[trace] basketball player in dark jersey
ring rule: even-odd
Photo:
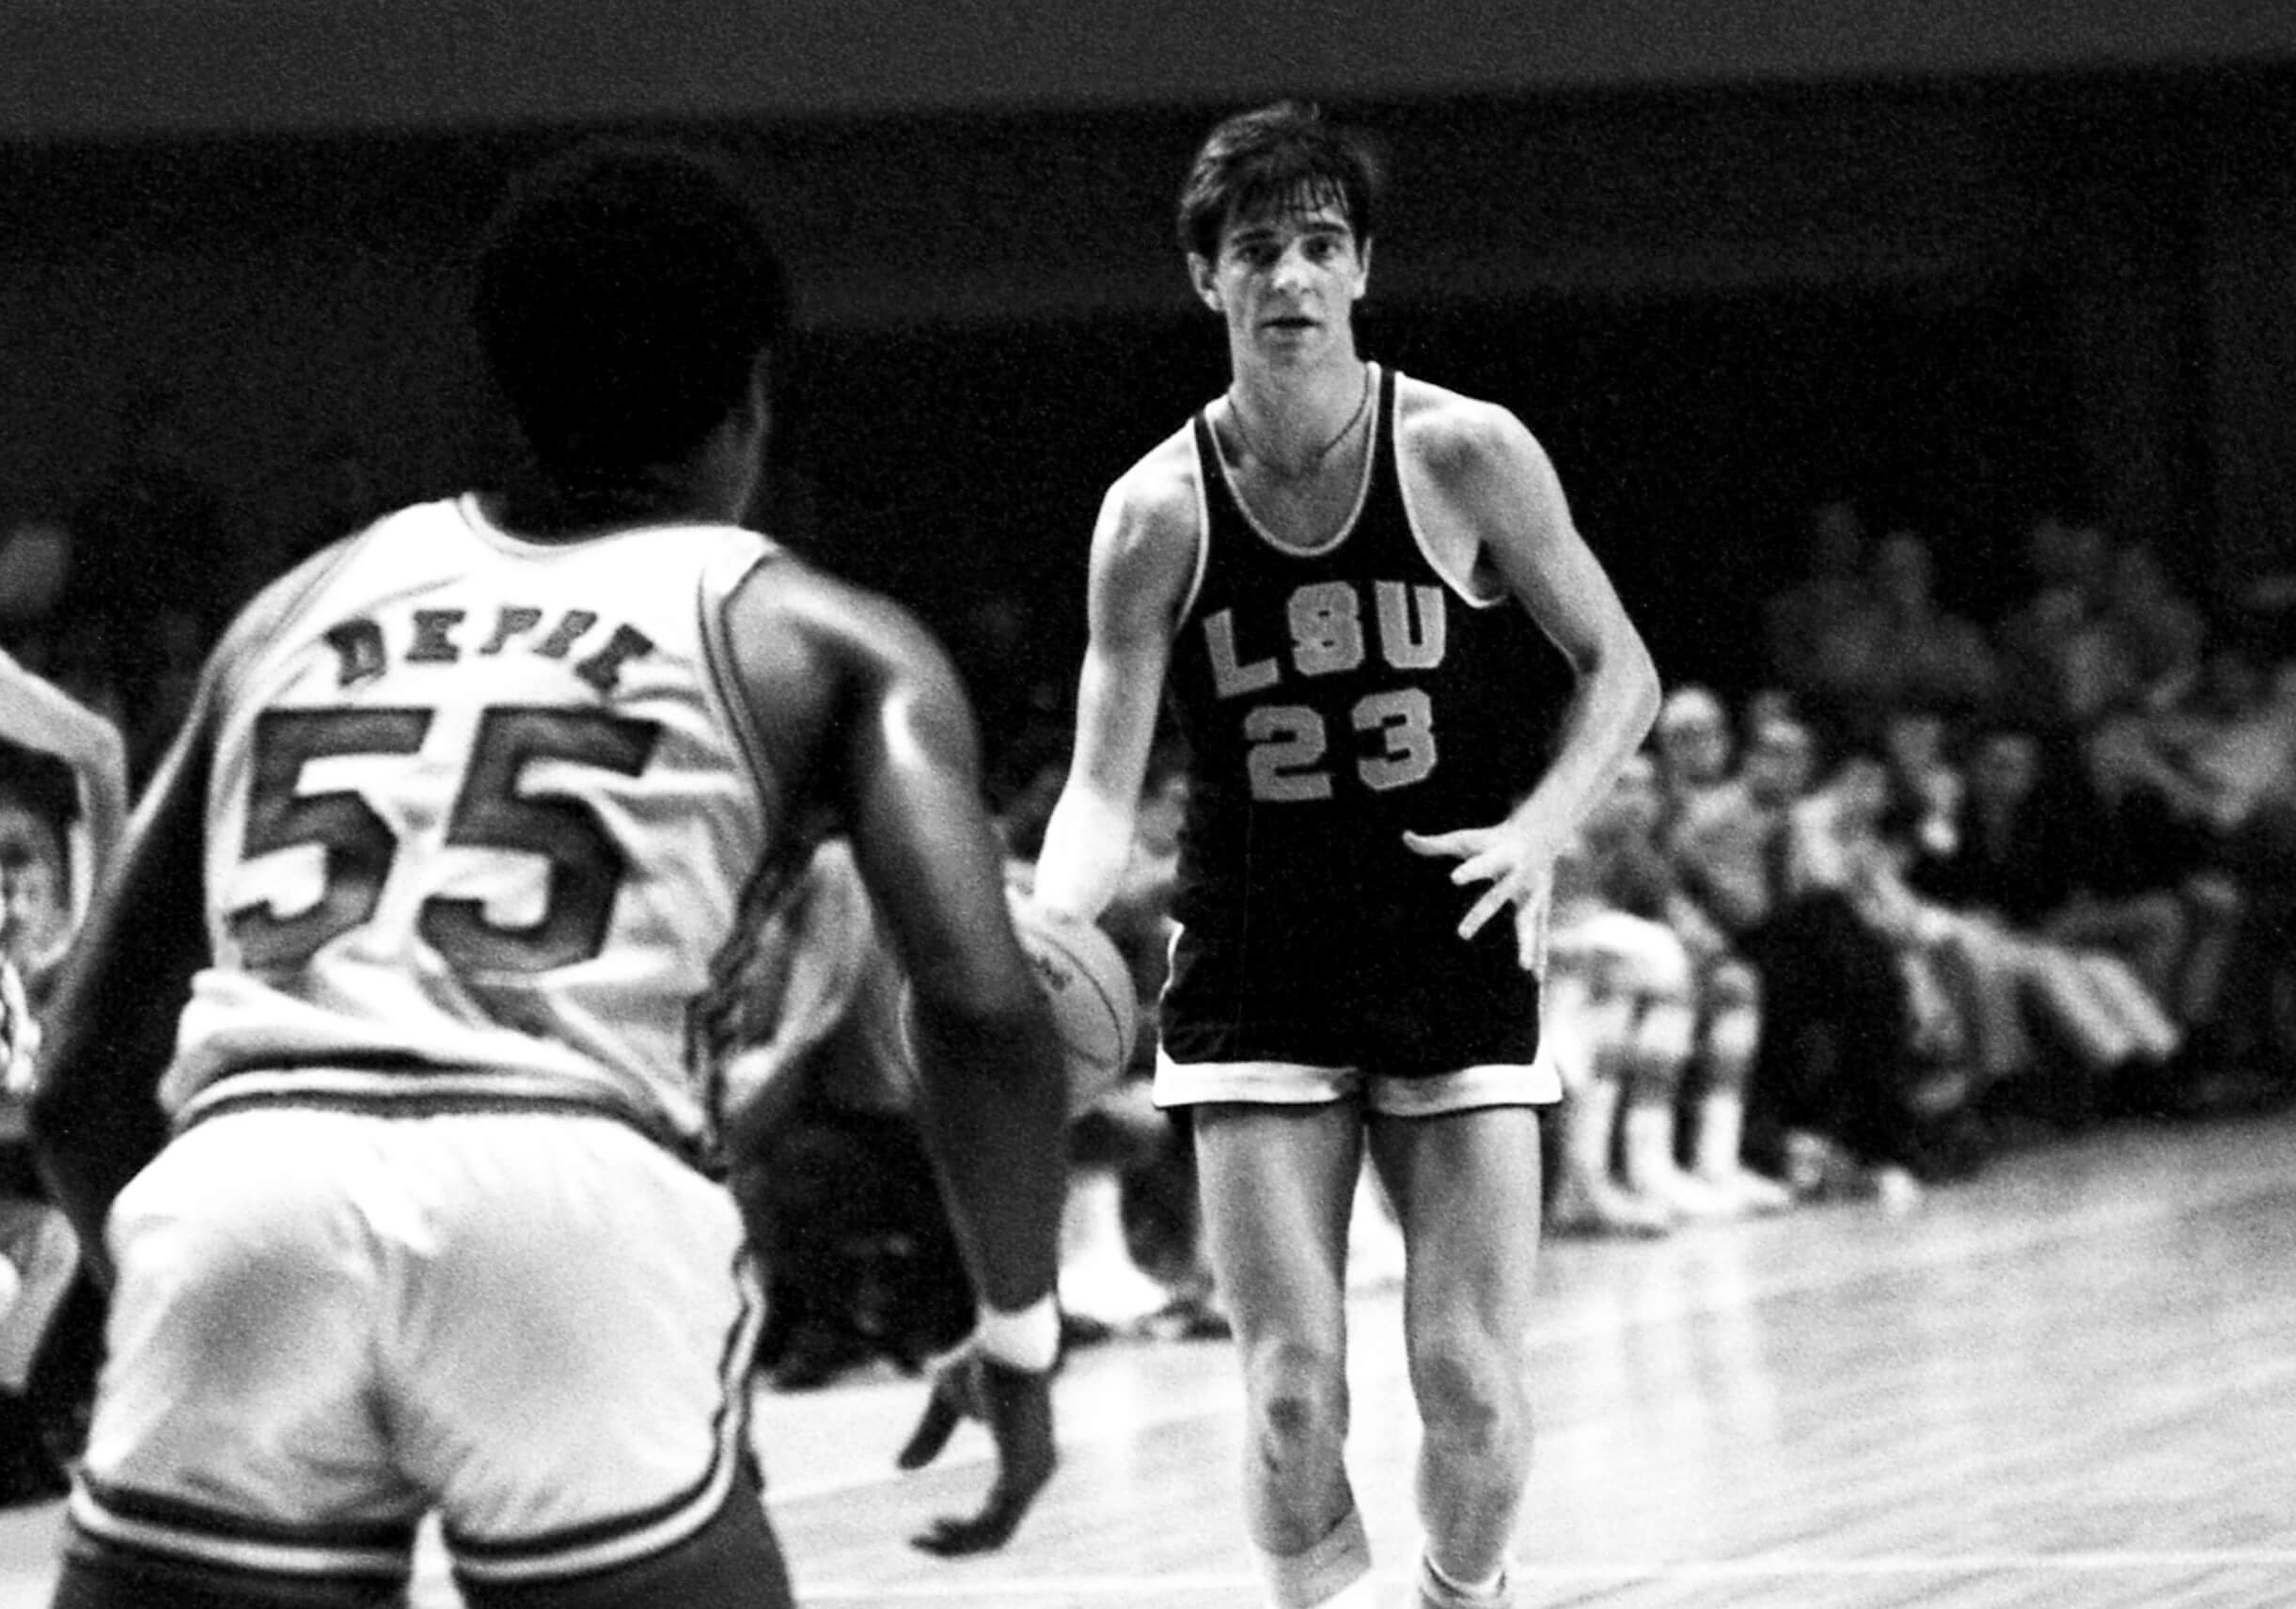
[[[113,1294],[107,1356],[71,1514],[59,1609],[396,1603],[420,1519],[434,1513],[470,1609],[770,1609],[792,1602],[747,1433],[757,1285],[731,1197],[705,1166],[740,1122],[692,1039],[762,904],[826,830],[844,830],[914,990],[921,1115],[983,1311],[972,1345],[937,1378],[904,1466],[930,1461],[967,1413],[989,1420],[999,1460],[987,1505],[918,1538],[941,1554],[999,1546],[1048,1476],[1065,1088],[1057,1038],[1012,927],[967,701],[947,655],[904,610],[809,568],[741,523],[758,487],[784,296],[779,264],[732,175],[677,147],[605,143],[572,150],[518,187],[479,253],[475,307],[481,347],[531,450],[532,465],[500,490],[416,504],[345,537],[267,589],[226,632],[111,888],[65,970],[33,1119],[44,1170]]]
[[[1272,1605],[1351,1609],[1373,1602],[1368,1547],[1345,1471],[1345,1224],[1365,1144],[1393,1197],[1407,1246],[1404,1320],[1423,1435],[1419,1593],[1434,1606],[1509,1603],[1507,1552],[1531,1446],[1523,1377],[1540,1197],[1536,1106],[1558,1098],[1554,1070],[1539,1050],[1537,983],[1551,865],[1653,721],[1659,685],[1646,649],[1571,519],[1549,459],[1511,413],[1369,364],[1357,353],[1351,315],[1367,284],[1376,173],[1359,142],[1289,103],[1223,122],[1201,150],[1181,197],[1180,229],[1196,293],[1226,322],[1230,388],[1115,482],[1094,532],[1076,753],[1039,864],[1039,899],[1080,916],[1098,911],[1118,880],[1161,699],[1172,696],[1192,753],[1172,974],[1163,1003],[1156,1096],[1193,1112],[1207,1240],[1245,1365],[1247,1521]]]

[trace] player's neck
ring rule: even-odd
[[[1228,430],[1236,462],[1285,481],[1306,479],[1333,465],[1351,463],[1357,438],[1363,434],[1372,415],[1376,384],[1371,365],[1350,353],[1341,359],[1309,368],[1237,367],[1226,395]]]
[[[486,500],[489,515],[504,529],[538,542],[574,542],[637,526],[737,522],[742,513],[729,489],[678,466],[664,466],[592,478],[569,479],[529,470],[514,474]]]

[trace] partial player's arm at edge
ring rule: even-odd
[[[1117,893],[1130,855],[1140,797],[1161,705],[1173,624],[1196,560],[1194,488],[1180,455],[1185,434],[1157,448],[1108,493],[1093,533],[1088,595],[1089,639],[1078,679],[1077,733],[1069,773],[1047,826],[1036,870],[1035,895],[1046,907],[1095,921]]]

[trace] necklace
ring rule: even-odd
[[[1372,395],[1371,366],[1367,363],[1362,366],[1362,386],[1357,406],[1337,433],[1296,468],[1280,465],[1253,439],[1244,421],[1244,414],[1232,386],[1229,392],[1230,416],[1244,448],[1251,456],[1287,479],[1301,479],[1316,471],[1337,448],[1350,437],[1366,414]]]

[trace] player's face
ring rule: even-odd
[[[1659,741],[1668,772],[1679,785],[1702,785],[1716,782],[1727,775],[1732,756],[1730,734],[1721,721],[1702,717],[1671,722],[1660,730]]]
[[[1655,831],[1663,813],[1664,802],[1656,765],[1645,756],[1638,755],[1629,760],[1614,780],[1609,800],[1610,810],[1621,825],[1644,837]]]
[[[1215,260],[1191,256],[1191,271],[1199,294],[1228,323],[1232,348],[1280,360],[1338,347],[1352,354],[1352,309],[1367,287],[1369,246],[1357,241],[1343,211],[1334,199],[1302,196],[1287,207],[1232,217],[1223,229]]]
[[[1798,733],[1780,726],[1762,729],[1749,747],[1746,765],[1746,782],[1757,797],[1771,803],[1799,797],[1808,787],[1815,760],[1807,740]]]

